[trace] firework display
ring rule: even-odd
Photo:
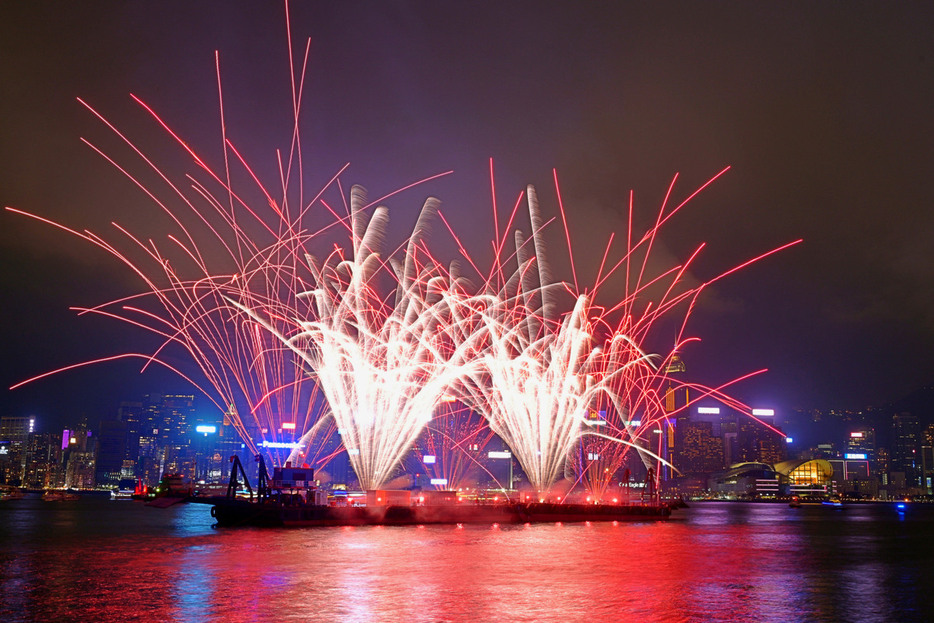
[[[253,453],[266,453],[275,464],[306,463],[320,467],[345,452],[361,489],[381,489],[405,471],[409,456],[440,487],[459,487],[477,467],[490,439],[499,438],[517,461],[529,489],[543,495],[565,478],[599,500],[635,453],[647,468],[670,467],[656,429],[678,413],[665,400],[670,393],[689,386],[697,399],[711,395],[728,402],[723,388],[700,388],[672,375],[672,366],[688,342],[685,326],[703,288],[746,264],[698,285],[685,285],[685,274],[700,249],[685,263],[653,274],[647,266],[659,229],[695,195],[725,172],[725,168],[674,208],[667,207],[677,175],[651,229],[634,239],[631,196],[629,225],[620,259],[608,266],[613,236],[591,286],[580,288],[567,236],[574,283],[554,279],[544,238],[549,224],[530,185],[500,232],[494,206],[495,256],[490,267],[481,271],[442,216],[438,199],[427,199],[409,237],[397,248],[388,239],[389,210],[358,185],[344,193],[341,170],[312,197],[305,197],[299,131],[302,80],[293,86],[294,130],[286,157],[279,154],[277,192],[270,191],[226,135],[220,103],[223,167],[212,167],[149,106],[133,98],[175,141],[197,170],[178,183],[92,106],[82,103],[132,150],[140,165],[165,185],[159,192],[103,150],[85,142],[135,184],[174,225],[164,245],[117,225],[118,241],[58,224],[17,209],[6,209],[49,223],[113,255],[145,284],[142,293],[77,311],[106,316],[144,329],[162,338],[152,353],[125,353],[77,365],[127,357],[167,366],[195,385],[234,428]],[[680,328],[670,352],[652,354],[644,349],[658,319],[680,313]],[[429,236],[434,226],[459,242],[462,262],[441,262],[441,243]],[[521,205],[527,206],[529,233],[513,228]],[[193,366],[194,373],[169,363],[179,350]],[[568,228],[556,179],[561,221]],[[246,198],[258,191],[263,198],[260,206]],[[334,243],[333,232],[346,232],[346,241]],[[249,188],[240,188],[234,179],[247,179]],[[476,274],[462,274],[464,260]],[[511,476],[501,489],[515,488]]]

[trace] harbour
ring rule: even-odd
[[[934,507],[916,504],[900,515],[892,504],[853,504],[842,513],[818,506],[791,508],[786,504],[696,503],[667,521],[395,526],[355,526],[291,529],[249,527],[219,530],[205,505],[179,504],[163,509],[91,495],[70,503],[50,504],[29,493],[24,499],[0,504],[0,619],[11,622],[54,620],[275,621],[287,620],[528,621],[638,620],[643,621],[924,621],[934,605],[932,597]]]

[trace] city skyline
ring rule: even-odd
[[[693,278],[700,280],[799,236],[806,242],[721,281],[701,298],[689,331],[704,340],[684,353],[690,373],[713,385],[764,367],[771,373],[737,387],[737,396],[788,411],[795,407],[879,404],[898,399],[933,380],[927,354],[933,344],[926,240],[933,222],[924,209],[931,196],[921,182],[934,164],[923,137],[930,134],[930,43],[924,36],[932,11],[810,6],[794,14],[764,7],[665,11],[629,7],[575,10],[551,3],[530,14],[519,4],[467,18],[462,7],[292,8],[293,45],[312,37],[305,110],[312,178],[322,180],[350,161],[346,184],[361,182],[377,197],[417,179],[454,169],[454,173],[388,200],[398,222],[411,222],[425,195],[439,196],[443,211],[474,244],[489,237],[469,226],[475,214],[489,215],[489,158],[495,162],[498,201],[511,204],[527,183],[537,183],[544,210],[557,214],[551,168],[560,180],[579,267],[596,265],[608,231],[623,232],[628,191],[634,190],[637,218],[650,219],[673,176],[679,172],[681,197],[726,166],[733,170],[703,192],[660,239],[665,253],[682,260],[697,241],[710,242]],[[4,80],[14,94],[3,102],[2,203],[84,227],[103,230],[112,219],[160,232],[154,209],[78,139],[101,140],[104,131],[74,97],[93,102],[167,162],[185,165],[127,95],[139,93],[201,150],[219,144],[213,50],[219,51],[228,111],[241,143],[261,162],[287,141],[289,124],[287,53],[282,6],[229,10],[209,4],[196,9],[122,7],[119,11],[47,5],[44,9],[4,6]],[[91,305],[139,291],[128,274],[64,235],[5,212],[2,245],[5,307],[2,377],[5,387],[46,370],[116,352],[113,343],[149,345],[148,336],[98,319],[75,318],[68,305]],[[75,416],[60,410],[98,411],[121,390],[161,387],[184,393],[191,387],[160,374],[140,378],[133,364],[107,364],[3,392],[4,415]],[[95,41],[89,41],[81,24],[95,24]]]
[[[658,424],[663,430],[653,431],[666,441],[661,452],[675,470],[662,469],[659,486],[666,495],[700,498],[774,498],[775,494],[790,495],[788,485],[809,483],[798,493],[825,496],[834,491],[850,497],[880,499],[910,495],[931,495],[933,421],[905,413],[874,420],[868,414],[820,413],[796,414],[814,421],[830,420],[821,437],[795,442],[773,426],[792,422],[768,409],[755,409],[753,418],[717,401],[707,400]],[[106,490],[131,480],[154,488],[165,474],[180,474],[194,484],[219,485],[229,478],[229,456],[236,454],[255,480],[257,464],[229,420],[201,412],[195,395],[154,394],[121,403],[116,416],[70,423],[65,430],[53,430],[30,417],[0,417],[0,484],[42,489],[66,487],[87,490]],[[433,431],[424,430],[392,478],[393,486],[418,489],[439,486],[468,494],[472,491],[502,492],[512,481],[518,491],[536,487],[509,445],[485,428],[482,417],[456,406],[443,410]],[[547,494],[611,500],[647,480],[646,465],[635,453],[618,455],[612,447],[592,438],[575,446],[563,476]],[[320,437],[302,467],[311,467],[322,486],[331,491],[361,487],[341,446],[341,434]],[[282,466],[293,444],[259,444],[268,464]],[[606,412],[593,412],[587,426],[598,429],[608,422]],[[455,437],[450,444],[437,444],[436,433],[446,430]],[[817,480],[795,480],[816,469],[825,473]],[[256,442],[266,431],[252,430]],[[776,479],[784,484],[776,491]]]

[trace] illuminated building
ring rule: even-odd
[[[804,460],[784,461],[775,465],[775,470],[780,476],[787,488],[787,494],[796,495],[802,498],[814,497],[819,498],[823,497],[831,491],[834,469],[830,462],[824,459],[808,459]]]
[[[928,443],[924,443],[921,448],[922,489],[924,494],[931,495],[934,491],[934,462],[934,447]]]
[[[711,492],[727,498],[749,498],[774,497],[780,493],[780,484],[779,475],[771,465],[758,462],[747,462],[733,465],[728,470],[713,475],[708,481],[708,487]]]
[[[723,440],[714,433],[714,423],[709,421],[694,421],[688,418],[679,418],[676,431],[677,447],[676,461],[675,465],[682,474],[710,473],[722,470],[725,465]]]
[[[71,430],[67,439],[67,443],[63,449],[63,460],[65,464],[65,473],[64,484],[65,488],[82,489],[93,489],[95,485],[96,440],[88,429],[86,420],[76,429]]]
[[[920,442],[921,432],[920,423],[917,417],[908,413],[902,413],[893,417],[894,434],[891,460],[893,472],[900,472],[904,474],[905,483],[906,487],[919,487],[921,478],[920,461]]]
[[[676,466],[679,460],[676,456],[677,436],[676,429],[679,420],[686,418],[686,416],[680,417],[666,417],[658,422],[663,436],[661,443],[661,456]],[[669,380],[665,395],[665,413],[672,414],[687,405],[690,399],[688,386],[676,387],[673,381]],[[673,353],[664,371],[666,375],[671,375],[685,372],[686,367],[679,355]],[[662,480],[668,480],[672,476],[670,468],[665,464],[660,467]]]
[[[98,487],[114,488],[118,485],[122,475],[124,460],[126,456],[127,434],[127,423],[117,420],[101,420],[98,436],[97,451],[95,466],[95,482]]]
[[[196,472],[196,458],[190,450],[192,425],[195,420],[194,396],[189,394],[154,394],[144,396],[143,408],[140,414],[140,463],[138,470],[145,483],[151,485],[157,484],[163,473],[180,473],[191,476]]]
[[[865,455],[862,458],[871,462],[875,461],[875,431],[871,428],[865,427],[850,431],[846,440],[844,454],[859,455]]]
[[[33,433],[28,437],[26,452],[26,468],[23,483],[24,487],[43,489],[61,486],[64,476],[61,469],[62,455],[60,435],[46,433]]]
[[[930,495],[934,492],[934,424],[930,424],[924,431],[922,436],[921,455],[922,487],[924,493]]]
[[[121,474],[123,478],[135,478],[139,476],[137,463],[140,455],[141,419],[143,407],[142,402],[121,402],[117,412],[118,420],[126,424],[126,439],[124,459]]]
[[[762,422],[741,415],[737,417],[736,440],[735,453],[732,459],[737,462],[757,462],[773,464],[783,460],[786,444],[784,435],[780,435],[768,427],[775,412],[771,412],[767,415],[761,414],[757,416]]]

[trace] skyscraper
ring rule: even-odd
[[[892,471],[904,472],[906,487],[920,487],[921,474],[920,465],[920,451],[921,429],[919,419],[910,413],[901,413],[893,417],[893,428]]]

